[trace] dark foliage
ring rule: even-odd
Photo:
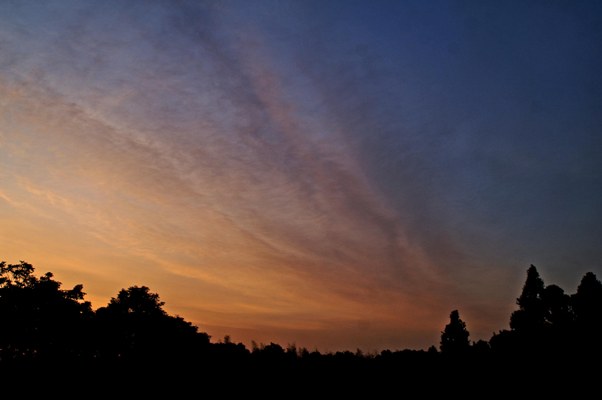
[[[267,396],[309,395],[334,396],[386,394],[418,388],[423,395],[445,393],[447,388],[469,380],[494,390],[497,395],[513,395],[511,387],[532,388],[542,395],[542,389],[533,378],[534,372],[555,383],[553,394],[560,394],[564,388],[572,388],[571,394],[576,396],[574,384],[578,378],[581,390],[590,391],[597,370],[587,368],[582,359],[598,360],[601,355],[602,313],[602,284],[592,272],[585,274],[575,294],[569,296],[557,285],[545,285],[535,266],[530,265],[522,292],[517,300],[518,309],[510,316],[510,329],[493,334],[490,340],[470,343],[468,330],[457,309],[450,312],[450,321],[441,333],[440,353],[434,345],[427,350],[386,350],[378,354],[365,354],[359,350],[324,354],[290,345],[286,349],[276,343],[254,345],[251,350],[225,336],[223,340],[211,343],[210,336],[180,317],[167,314],[158,295],[145,286],[133,286],[121,290],[106,306],[93,311],[80,284],[65,291],[51,273],[36,278],[33,265],[23,262],[12,264],[0,262],[0,376],[14,388],[30,392],[36,388],[45,393],[50,388],[65,384],[74,389],[79,385],[98,394],[128,394],[137,396],[156,395],[159,390],[185,394],[196,388],[218,388],[223,397],[252,392]]]
[[[465,322],[460,319],[458,310],[453,310],[450,315],[450,323],[446,325],[442,333],[440,347],[442,353],[457,356],[467,353],[470,347],[469,334]]]
[[[39,362],[47,360],[71,362],[90,356],[89,347],[90,328],[94,315],[90,303],[83,300],[85,294],[81,284],[69,290],[60,289],[61,283],[54,280],[52,273],[47,273],[40,278],[33,276],[34,269],[32,265],[22,261],[18,264],[0,263],[0,362],[5,363]]]

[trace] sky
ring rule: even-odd
[[[168,313],[181,316],[218,341],[228,334],[234,342],[291,344],[321,351],[423,349],[436,345],[452,310],[459,309],[474,342],[507,327],[530,264],[535,264],[543,279],[573,293],[585,271],[602,276],[602,2],[592,1],[188,1],[2,0],[0,10],[0,259],[12,263],[24,260],[33,264],[38,275],[50,270],[66,289],[81,283],[94,309],[104,306],[123,288],[145,285],[160,296]]]

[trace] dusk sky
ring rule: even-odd
[[[145,285],[160,296],[168,313],[181,316],[217,341],[229,334],[234,342],[292,344],[322,351],[403,349],[436,347],[451,310],[458,309],[474,342],[507,327],[530,264],[536,265],[546,284],[556,283],[572,294],[586,271],[602,276],[602,1],[132,1],[61,0],[43,1],[1,0],[0,5],[0,261],[32,263],[39,275],[51,270],[66,289],[81,282],[94,309],[103,306],[124,287]]]

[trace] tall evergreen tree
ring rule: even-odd
[[[598,353],[602,351],[602,346],[599,339],[602,335],[602,284],[593,272],[588,272],[583,277],[577,289],[577,292],[571,296],[571,305],[574,313],[576,329],[575,333],[578,338],[580,345],[590,351],[595,349]]]
[[[527,272],[527,277],[520,296],[517,300],[518,310],[512,313],[510,321],[510,326],[512,330],[525,334],[534,334],[543,328],[545,320],[545,307],[543,299],[544,293],[544,283],[535,266],[531,265]]]
[[[440,349],[443,354],[461,354],[466,352],[470,348],[469,338],[469,334],[464,321],[460,318],[458,310],[453,310],[450,314],[450,322],[445,327],[441,335]]]

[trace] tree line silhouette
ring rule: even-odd
[[[389,386],[400,380],[408,384],[429,386],[428,379],[451,384],[467,377],[493,385],[506,372],[512,372],[513,381],[531,382],[528,377],[534,372],[545,374],[550,379],[567,379],[586,372],[599,373],[599,369],[584,369],[583,358],[598,363],[602,354],[602,284],[591,271],[584,275],[575,294],[569,295],[556,285],[545,285],[535,266],[528,267],[526,281],[517,300],[518,309],[511,314],[508,328],[493,334],[489,341],[471,342],[469,331],[458,310],[451,311],[449,323],[444,327],[438,348],[433,346],[426,350],[384,350],[377,354],[366,354],[359,350],[327,353],[274,343],[254,345],[250,349],[241,343],[233,343],[228,335],[222,340],[212,343],[210,336],[179,316],[169,315],[163,308],[164,302],[146,286],[133,286],[122,290],[103,307],[93,310],[80,284],[65,291],[49,272],[38,278],[31,264],[22,261],[17,264],[0,263],[0,376],[38,373],[42,376],[56,376],[60,372],[66,376],[125,383],[137,382],[138,387],[152,388],[160,382],[213,382],[220,378],[250,385],[267,384],[277,382],[303,386],[339,382],[340,388],[353,382],[356,389],[361,381],[372,388]],[[226,393],[236,386],[224,385],[221,389]]]

